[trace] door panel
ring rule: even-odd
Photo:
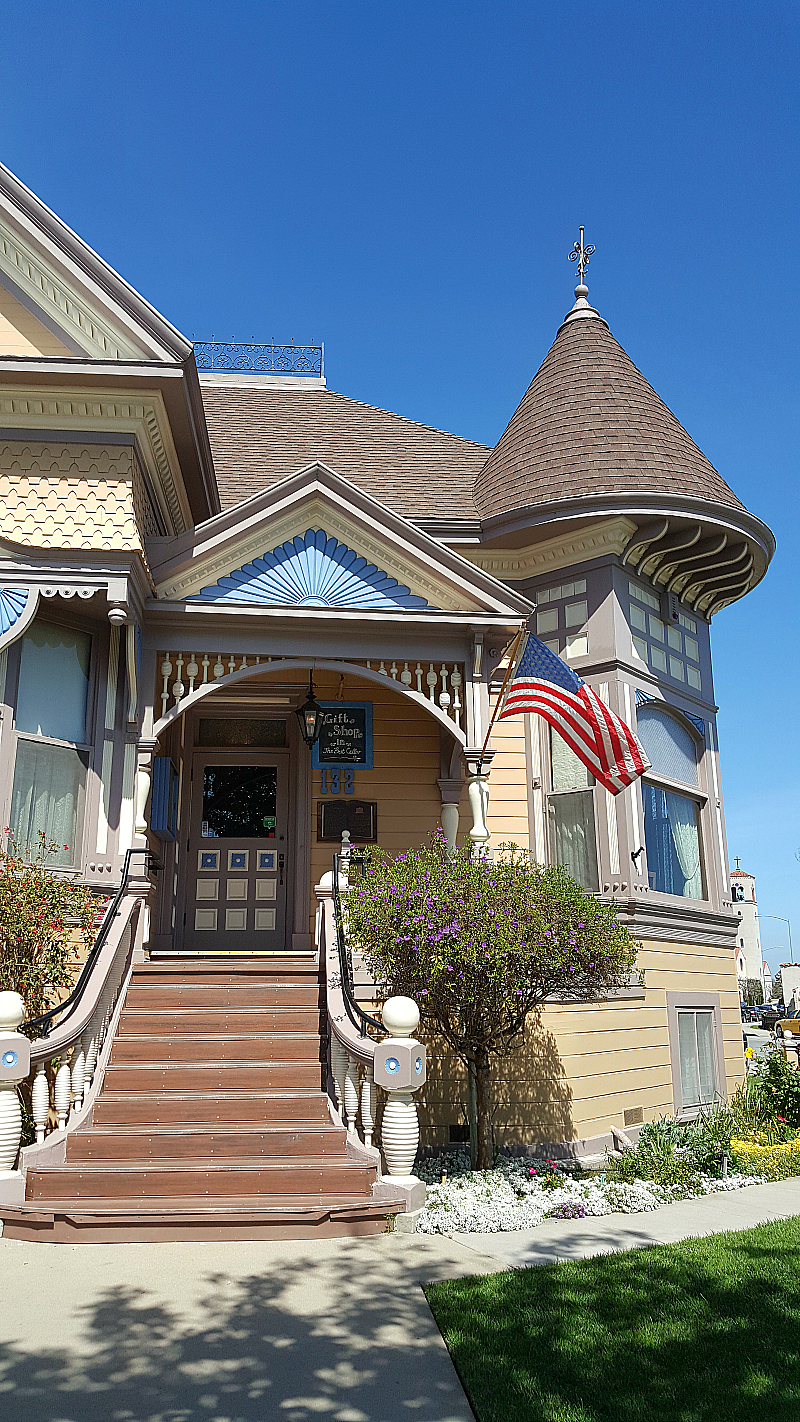
[[[247,954],[285,950],[287,885],[288,757],[271,752],[215,750],[198,751],[193,756],[184,935],[184,951]]]

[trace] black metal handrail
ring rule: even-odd
[[[112,924],[118,913],[129,880],[131,859],[136,854],[146,854],[149,860],[149,851],[144,848],[133,848],[126,851],[124,859],[121,881],[107,910],[72,993],[61,1003],[40,1016],[23,1023],[18,1030],[22,1032],[44,1025],[43,1029],[39,1034],[39,1040],[46,1039],[49,1035],[54,1017],[62,1013],[68,1007],[75,1006],[83,995],[99,955],[109,935]]]
[[[363,1010],[356,1000],[354,993],[353,969],[345,932],[340,890],[340,860],[345,860],[348,868],[348,875],[353,866],[363,869],[364,859],[363,854],[352,853],[346,856],[334,855],[333,885],[334,911],[342,991],[345,1007],[352,1024],[358,1029],[364,1039],[367,1035],[367,1025],[385,1034],[387,1030],[382,1023]]]

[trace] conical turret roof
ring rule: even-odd
[[[477,477],[473,495],[483,520],[537,505],[598,494],[686,494],[740,510],[744,507],[611,334],[607,324],[585,301],[586,287],[577,288],[578,302],[559,330],[553,344],[496,447]]]

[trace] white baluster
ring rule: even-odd
[[[85,1092],[91,1084],[96,1067],[98,1051],[97,1012],[95,1013],[84,1034],[85,1052]]]
[[[172,692],[175,705],[179,704],[183,697],[185,692],[185,688],[182,679],[182,670],[184,663],[183,653],[179,653],[176,662],[176,680],[172,688]]]
[[[400,679],[402,684],[407,687],[411,685],[412,681],[412,674],[409,668],[407,660],[400,674]]]
[[[36,1139],[38,1144],[44,1141],[49,1114],[50,1104],[50,1090],[49,1083],[46,1073],[46,1066],[44,1062],[39,1062],[32,1086],[32,1112],[36,1130]]]
[[[446,716],[451,702],[451,698],[447,688],[448,671],[446,665],[442,663],[440,674],[442,685],[442,689],[438,697],[438,704]]]
[[[336,1106],[344,1125],[344,1081],[347,1062],[347,1054],[336,1035],[331,1033],[331,1070],[334,1082],[336,1099]]]
[[[344,1102],[347,1121],[347,1129],[348,1135],[356,1135],[357,1119],[359,1102],[358,1079],[358,1062],[354,1056],[347,1054],[347,1064],[344,1081]]]
[[[70,1106],[71,1090],[71,1072],[69,1060],[69,1051],[65,1051],[61,1057],[55,1080],[54,1101],[58,1129],[65,1129]]]
[[[453,694],[453,719],[460,727],[462,704],[460,698],[460,689],[463,683],[462,675],[458,665],[454,666],[450,677]]]
[[[368,658],[365,663],[365,665],[367,669],[371,669],[371,662]]]
[[[388,675],[387,670],[385,666],[385,663],[382,659],[378,669],[379,673],[385,676]]]
[[[371,1148],[374,1128],[373,1103],[374,1083],[372,1068],[364,1066],[361,1089],[361,1122],[364,1139],[364,1143],[367,1148]]]
[[[73,1050],[73,1058],[71,1066],[71,1088],[73,1100],[73,1117],[82,1107],[85,1084],[85,1053],[82,1037]]]
[[[418,662],[415,669],[415,675],[417,684],[416,689],[418,694],[422,695],[423,689],[422,685],[423,669],[419,662]]]
[[[395,661],[392,661],[390,669],[390,675],[392,679],[397,680],[398,674],[398,669]]]
[[[163,678],[163,687],[161,695],[162,705],[162,716],[166,714],[169,697],[169,679],[173,670],[172,663],[168,654],[161,665],[161,674]]]
[[[216,662],[213,668],[213,675],[215,680],[221,679],[225,674],[225,668],[220,656],[218,655]]]
[[[428,688],[428,694],[430,702],[435,704],[435,690],[438,684],[438,676],[434,668],[433,663],[430,663],[428,672],[426,676],[426,681]]]
[[[150,795],[152,763],[152,753],[149,749],[139,751],[138,755],[137,778],[137,797],[135,831],[138,836],[146,834],[148,827],[146,817],[147,804]]]
[[[228,663],[228,670],[231,675],[236,669],[235,659],[232,653]]]
[[[210,660],[207,654],[205,654],[202,661],[203,673],[202,684],[207,684],[208,680],[208,672]]]
[[[194,690],[195,682],[199,672],[199,667],[194,653],[191,656],[186,668],[187,676],[189,680],[189,693],[192,694]]]
[[[240,665],[240,669],[248,667],[247,657],[243,654]]]

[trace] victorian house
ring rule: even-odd
[[[495,1118],[497,1143],[587,1154],[609,1145],[612,1131],[726,1096],[744,1074],[737,980],[737,911],[731,903],[709,642],[711,618],[763,578],[775,545],[769,529],[743,506],[621,348],[583,286],[494,450],[365,404],[328,388],[320,348],[193,346],[7,170],[0,168],[0,790],[3,820],[17,842],[58,841],[57,869],[107,893],[128,878],[86,999],[51,1032],[63,1048],[53,1086],[49,1049],[35,1045],[39,1143],[23,1149],[19,1177],[0,1199],[6,1233],[49,1238],[181,1237],[378,1229],[403,1204],[378,1189],[369,1091],[360,1146],[336,1081],[355,1092],[370,1081],[368,1064],[327,1051],[332,984],[321,939],[326,879],[342,840],[400,851],[442,825],[451,842],[523,845],[541,862],[561,862],[589,891],[614,900],[643,949],[629,988],[607,1002],[547,1005],[540,1029],[506,1067]],[[478,759],[510,640],[526,622],[634,728],[653,765],[645,779],[612,799],[544,722],[527,716],[496,724],[482,775]],[[420,1105],[423,1146],[465,1139],[465,1087],[460,1069],[433,1049]],[[310,753],[296,715],[311,695],[324,714],[322,734]]]

